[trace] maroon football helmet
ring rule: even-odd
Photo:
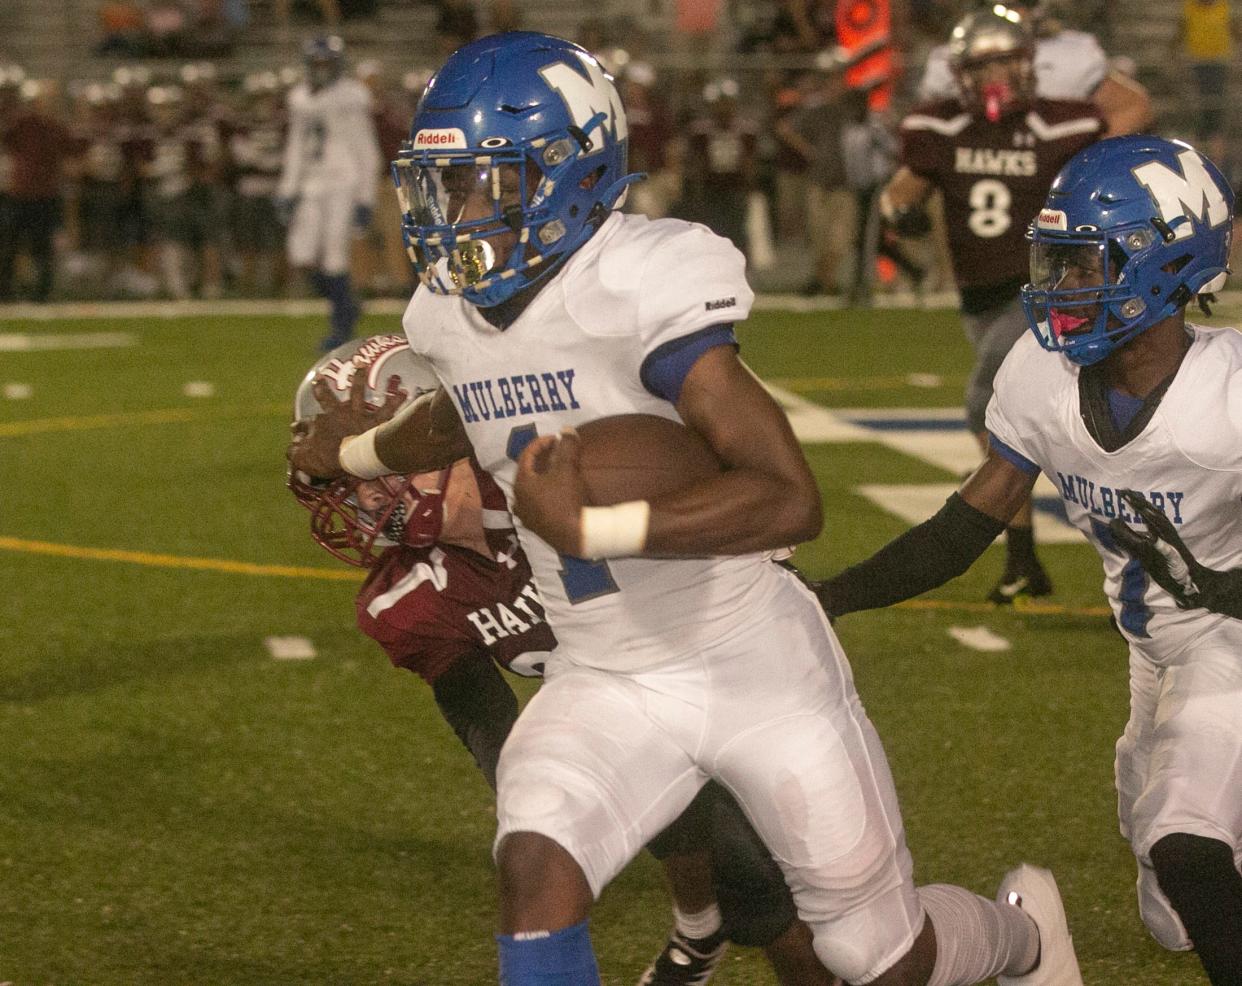
[[[399,544],[420,547],[430,546],[439,538],[443,522],[445,489],[449,478],[448,468],[433,473],[383,477],[369,482],[348,476],[321,481],[291,468],[287,478],[288,488],[311,515],[310,532],[315,541],[336,557],[357,567],[371,567],[384,549]],[[306,375],[296,393],[294,430],[302,428],[322,410],[312,391],[316,380],[325,379],[342,399],[348,399],[355,373],[367,373],[366,397],[371,406],[382,409],[389,394],[399,390],[404,396],[402,407],[439,385],[429,365],[411,351],[404,336],[392,334],[351,341],[327,354]]]

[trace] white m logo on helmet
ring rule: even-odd
[[[1175,230],[1177,240],[1192,235],[1194,225],[1175,221],[1188,217],[1214,228],[1230,220],[1229,208],[1224,195],[1205,167],[1204,159],[1191,148],[1177,154],[1183,172],[1182,176],[1161,161],[1151,161],[1133,170],[1134,177],[1149,191],[1159,210],[1161,219]]]
[[[576,126],[583,129],[598,112],[608,114],[602,125],[613,131],[616,140],[626,140],[628,131],[626,118],[617,90],[594,59],[572,53],[577,57],[587,73],[587,78],[565,62],[557,62],[541,68],[539,72],[545,82],[561,96]],[[596,150],[602,149],[603,141],[594,137]]]

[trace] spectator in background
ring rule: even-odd
[[[818,52],[832,45],[836,41],[835,26],[835,4],[820,0],[781,0],[772,33],[772,48],[779,52]]]
[[[364,61],[357,66],[356,74],[371,94],[373,119],[380,150],[376,197],[375,214],[365,237],[355,242],[354,262],[359,282],[375,295],[409,294],[413,287],[413,271],[402,240],[400,207],[392,182],[390,164],[397,157],[402,142],[408,138],[412,112],[403,88],[395,92],[387,82],[382,66],[376,61]]]
[[[101,36],[96,52],[102,56],[118,56],[126,58],[142,57],[147,51],[149,46],[144,10],[133,0],[106,0],[97,7],[97,18]]]
[[[1240,37],[1238,21],[1232,16],[1230,0],[1184,0],[1178,35],[1182,57],[1188,62],[1195,81],[1197,97],[1196,141],[1209,157],[1227,170],[1226,114],[1229,66],[1234,57],[1235,43]]]
[[[620,93],[628,116],[630,166],[633,171],[647,173],[647,179],[631,187],[628,205],[630,209],[654,219],[664,217],[680,193],[680,177],[675,161],[672,118],[657,87],[655,70],[646,62],[632,61],[627,63],[618,80]]]
[[[877,196],[896,168],[899,144],[889,121],[869,108],[869,92],[860,88],[845,91],[842,101],[844,121],[841,133],[843,164],[847,186],[854,199],[856,219],[855,225],[853,275],[849,295],[850,303],[862,303],[869,299],[872,276],[877,254],[888,257],[918,285],[924,272],[896,247],[880,238]]]
[[[717,233],[728,238],[743,252],[747,251],[746,219],[749,194],[757,182],[757,127],[740,113],[737,100],[739,88],[735,79],[723,78],[706,84],[703,91],[703,108],[689,123],[682,198],[673,211],[679,217],[703,223]]]
[[[473,40],[479,35],[480,27],[477,13],[471,0],[436,0],[437,16],[435,25],[436,49],[439,61],[443,61],[461,46]]]
[[[798,108],[777,123],[781,140],[807,163],[807,178],[805,206],[808,233],[813,253],[813,272],[803,290],[807,294],[835,294],[848,282],[842,263],[850,253],[858,220],[856,202],[846,183],[846,175],[842,152],[842,133],[846,120],[846,108],[842,105],[846,89],[840,71],[820,73],[813,88],[806,94]]]
[[[805,95],[815,89],[819,80],[814,72],[792,74],[776,85],[772,98],[774,146],[771,159],[775,225],[778,240],[784,243],[804,242],[806,233],[806,194],[809,164],[800,141],[791,142],[788,138],[788,121],[800,108]]]
[[[10,156],[12,167],[9,189],[10,205],[6,227],[0,234],[0,301],[12,301],[15,296],[14,276],[16,259],[24,251],[29,258],[35,278],[28,293],[32,301],[45,302],[51,293],[55,269],[54,235],[63,222],[63,205],[66,161],[82,149],[56,114],[55,107],[58,94],[51,83],[28,80],[22,86],[23,105],[18,106],[4,126],[0,139]]]
[[[283,96],[276,72],[258,72],[247,76],[243,81],[240,118],[229,134],[225,156],[230,194],[230,238],[238,260],[237,281],[242,295],[260,296],[273,294],[278,285],[283,243],[282,229],[274,204],[283,158],[284,130]]]

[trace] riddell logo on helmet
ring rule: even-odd
[[[1039,228],[1044,229],[1067,230],[1068,226],[1066,214],[1062,210],[1044,209],[1039,213],[1036,224]]]
[[[464,133],[460,128],[443,128],[441,129],[430,129],[417,131],[412,143],[415,148],[467,148],[467,144]]]

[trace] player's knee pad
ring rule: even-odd
[[[1232,847],[1220,840],[1186,833],[1172,833],[1157,841],[1149,853],[1160,890],[1172,907],[1188,935],[1202,955],[1211,951],[1221,942],[1236,939],[1237,928],[1242,922],[1242,877],[1237,868]]]
[[[1138,867],[1137,890],[1140,917],[1153,938],[1164,948],[1175,951],[1185,951],[1193,947],[1184,925],[1169,900],[1161,890],[1154,870],[1140,861]]]

